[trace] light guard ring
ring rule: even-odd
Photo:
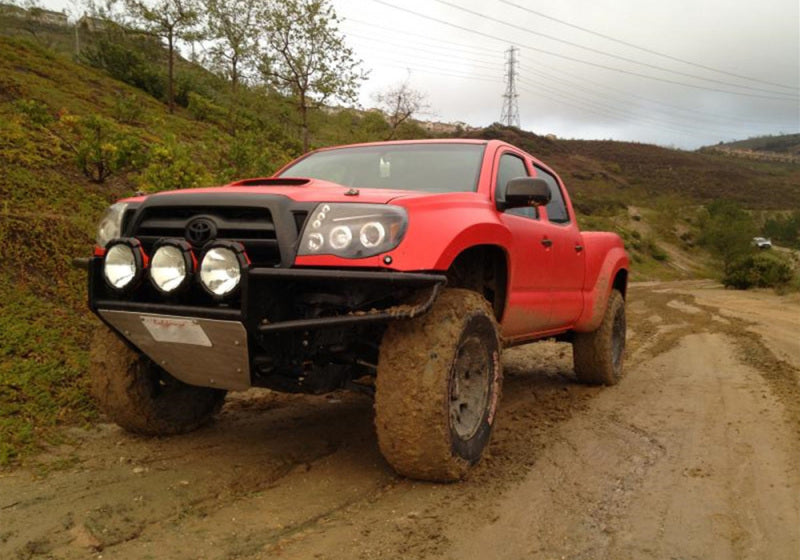
[[[150,280],[155,289],[165,295],[173,295],[181,293],[187,289],[197,269],[197,260],[192,250],[192,246],[187,241],[180,239],[162,239],[155,244],[150,262],[149,273]],[[160,284],[156,277],[161,266],[159,261],[163,258],[169,258],[159,256],[164,254],[172,248],[172,251],[178,250],[183,267],[183,276],[178,284],[170,289],[165,288],[170,279],[162,279]],[[175,280],[175,276],[170,280]]]
[[[237,241],[214,241],[208,246],[200,264],[199,271],[200,283],[206,292],[216,299],[228,298],[234,294],[240,289],[243,276],[250,266],[250,261],[242,244]],[[232,270],[231,264],[236,263],[235,276],[231,274]],[[227,283],[228,287],[223,289],[214,289],[219,286],[225,286]],[[216,259],[216,265],[209,259]]]
[[[103,260],[103,276],[106,283],[111,289],[119,293],[126,293],[134,289],[140,284],[146,268],[148,264],[148,259],[139,240],[134,238],[118,238],[112,240],[106,244]],[[111,266],[124,266],[125,263],[115,265],[113,262],[109,263],[109,258],[115,259],[120,250],[124,252],[119,256],[124,256],[125,249],[115,250],[115,247],[126,247],[131,257],[130,266],[131,267],[130,274],[131,278],[123,283],[115,282],[110,269]]]

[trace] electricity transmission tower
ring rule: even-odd
[[[506,57],[505,68],[506,88],[503,96],[504,100],[500,121],[508,126],[514,126],[519,128],[520,124],[519,110],[517,101],[518,95],[516,88],[516,74],[517,70],[516,66],[518,61],[516,56],[519,49],[513,46],[505,51]]]

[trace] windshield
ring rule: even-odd
[[[388,144],[340,148],[313,153],[283,171],[279,177],[304,177],[320,179],[355,188],[378,188],[423,191],[440,193],[445,192],[464,192],[477,190],[478,177],[485,144],[433,143],[416,144]]]

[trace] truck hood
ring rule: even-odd
[[[400,198],[422,197],[432,195],[429,193],[416,191],[372,188],[354,189],[334,183],[316,179],[298,178],[265,178],[244,180],[219,187],[188,189],[163,192],[143,197],[133,198],[128,201],[156,200],[165,197],[180,197],[189,194],[205,194],[216,193],[220,194],[275,195],[284,196],[298,202],[339,202],[385,204]]]

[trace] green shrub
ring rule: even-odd
[[[39,127],[45,127],[51,124],[55,119],[48,106],[44,103],[35,99],[21,99],[14,102],[14,106],[17,112],[25,116],[33,124]]]
[[[792,264],[785,256],[772,252],[759,252],[740,258],[733,262],[723,279],[723,284],[727,287],[732,287],[738,289],[747,289],[755,287],[779,288],[789,283],[793,276]]]
[[[83,174],[93,182],[102,184],[111,175],[124,170],[137,168],[141,165],[142,146],[140,140],[109,120],[95,115],[80,117],[73,115],[62,115],[53,128],[53,132],[67,149],[73,153],[76,163]]]
[[[660,262],[668,261],[668,255],[653,239],[647,239],[647,245],[648,249],[653,259]]]
[[[172,137],[167,139],[164,144],[155,144],[150,147],[147,156],[147,164],[139,179],[139,184],[142,190],[148,192],[183,189],[197,187],[210,181],[206,169],[196,162],[196,158],[189,148]]]
[[[144,113],[144,109],[142,104],[138,97],[132,94],[118,93],[115,97],[115,103],[112,109],[112,116],[117,122],[127,124],[139,124]]]
[[[81,53],[82,60],[89,65],[107,72],[111,77],[143,90],[159,100],[165,98],[166,80],[158,63],[164,55],[158,44],[148,37],[139,35],[129,35],[119,28],[111,27],[101,36],[85,47]]]
[[[781,244],[793,247],[800,247],[800,210],[796,210],[789,215],[780,215],[766,220],[763,230],[763,235]]]
[[[697,219],[700,231],[698,243],[707,249],[714,256],[722,261],[724,273],[727,275],[732,269],[735,262],[746,257],[752,251],[751,242],[752,238],[758,233],[752,216],[737,203],[730,200],[717,200],[707,205],[698,215]]]
[[[224,108],[215,104],[210,100],[199,94],[191,91],[187,94],[188,102],[188,110],[193,117],[198,121],[211,122],[223,122],[225,117],[226,112]]]

